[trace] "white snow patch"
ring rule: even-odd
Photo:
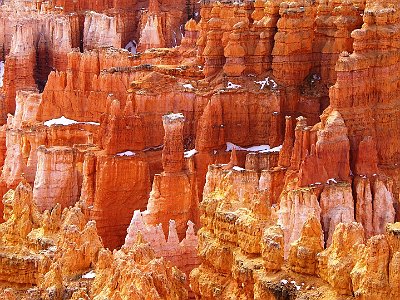
[[[78,122],[74,120],[68,119],[63,116],[57,119],[52,119],[44,122],[45,127],[46,126],[59,125],[68,125],[77,124]]]
[[[82,275],[82,278],[85,279],[94,279],[96,277],[96,273],[93,271],[91,271],[87,273]]]
[[[272,84],[272,88],[277,88],[278,85],[277,84],[273,79],[270,79],[270,83]]]
[[[244,171],[245,169],[238,166],[234,166],[233,169],[233,170],[238,171]]]
[[[288,282],[288,280],[282,279],[281,282],[283,284],[287,284]]]
[[[193,84],[183,84],[183,87],[187,89],[193,89],[195,88],[191,85]]]
[[[4,61],[0,61],[0,87],[3,87],[4,71]]]
[[[256,152],[265,150],[269,150],[271,146],[267,145],[253,146],[248,148],[244,148],[229,142],[227,142],[226,145],[227,147],[226,152],[232,151],[234,149],[242,151]]]
[[[301,288],[301,286],[296,284],[296,281],[291,281],[292,285],[293,283],[296,288],[296,290],[300,290]]]
[[[261,81],[256,81],[254,82],[261,85],[260,88],[261,90],[264,89],[264,88],[267,83],[268,81],[269,83],[269,78],[268,76],[265,80]]]
[[[165,117],[171,120],[175,120],[179,119],[184,118],[184,115],[181,113],[172,113],[165,116]]]
[[[238,89],[242,86],[240,85],[238,85],[233,83],[229,81],[227,87],[227,89]]]
[[[260,145],[256,146],[253,146],[246,149],[246,151],[253,152],[263,152],[268,151],[270,150],[270,146],[268,145]]]
[[[327,184],[332,183],[330,182],[334,183],[337,183],[337,181],[333,178],[331,178],[327,180]]]
[[[283,145],[282,145],[275,147],[268,150],[259,151],[262,153],[271,152],[280,152],[282,149]]]
[[[261,90],[265,88],[265,86],[267,86],[273,88],[277,88],[278,85],[276,83],[273,79],[270,79],[270,77],[266,77],[264,80],[260,81],[255,81],[255,83],[260,84],[260,88]]]
[[[52,119],[44,122],[44,125],[49,127],[53,125],[61,125],[65,126],[75,124],[85,124],[96,125],[96,126],[100,125],[100,123],[94,122],[80,122],[70,119],[67,118],[63,116],[61,117],[56,119]]]
[[[282,149],[282,145],[275,147],[271,149],[269,145],[261,145],[244,148],[229,142],[227,142],[226,145],[227,147],[226,152],[232,151],[234,149],[241,151],[256,152],[265,153],[274,152],[278,152]]]
[[[199,152],[195,149],[194,149],[184,152],[184,157],[187,158],[191,157],[198,153]]]
[[[123,156],[134,156],[137,154],[134,152],[130,151],[126,151],[124,152],[118,153],[115,155],[120,156],[122,157]]]

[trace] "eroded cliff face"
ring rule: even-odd
[[[184,273],[173,267],[162,258],[156,258],[153,250],[147,243],[140,242],[140,238],[134,245],[127,249],[123,249],[112,253],[108,250],[101,250],[98,257],[98,263],[95,270],[96,276],[93,282],[91,295],[93,299],[102,299],[106,298],[113,299],[188,299],[188,292],[184,285],[186,277]]]
[[[364,233],[360,224],[354,223],[350,224],[340,224],[335,231],[334,243],[319,255],[319,270],[321,277],[328,281],[341,294],[349,295],[354,294],[356,298],[365,299],[377,299],[383,296],[394,300],[398,295],[398,288],[390,288],[398,276],[392,272],[397,264],[398,249],[397,248],[398,238],[396,234],[399,223],[387,225],[385,234],[377,235],[372,237],[364,242]]]
[[[138,295],[152,299],[186,299],[188,292],[184,286],[185,280],[185,275],[162,259],[155,258],[153,249],[149,245],[142,242],[139,238],[128,247],[113,254],[108,250],[103,248],[102,240],[97,233],[96,221],[88,221],[78,206],[62,209],[59,203],[51,210],[46,210],[41,214],[33,200],[33,190],[27,182],[21,182],[15,190],[11,190],[4,195],[4,222],[0,226],[1,235],[0,246],[1,257],[0,278],[16,290],[9,289],[5,291],[3,297],[16,297],[26,297],[23,299],[59,299],[83,297],[87,299],[102,299],[106,297],[115,297],[130,298]],[[150,269],[152,280],[143,280],[143,275]],[[116,288],[115,282],[123,283],[122,288]],[[21,291],[21,287],[33,287],[25,292]]]
[[[396,297],[394,292],[388,290],[389,275],[384,276],[379,287],[372,282],[374,292],[369,290],[364,280],[368,263],[375,271],[380,268],[388,270],[391,259],[386,237],[378,234],[385,234],[385,224],[394,222],[396,201],[391,181],[381,159],[374,135],[365,135],[355,146],[351,131],[348,130],[346,117],[342,117],[342,111],[337,105],[331,105],[321,116],[321,122],[313,126],[308,126],[305,118],[299,116],[295,127],[292,118],[286,118],[285,138],[277,165],[263,171],[264,176],[259,185],[271,191],[266,195],[274,197],[270,201],[279,205],[275,210],[276,218],[269,218],[269,222],[281,224],[281,233],[275,237],[282,249],[276,261],[281,262],[287,256],[287,268],[297,273],[316,274],[329,283],[336,293],[356,296],[363,299],[374,299],[379,296]],[[249,284],[240,286],[240,281],[235,275],[235,266],[229,266],[223,270],[216,269],[215,264],[208,258],[203,260],[202,265],[191,273],[192,287],[201,298],[207,299],[216,297],[210,280],[217,284],[223,298],[227,298],[229,294],[246,298],[266,297],[267,293],[259,292],[259,276],[253,275]],[[208,245],[225,245],[225,240],[220,237],[212,239],[218,226],[205,220],[207,215],[229,198],[229,204],[236,196],[225,194],[211,205],[205,193],[202,205],[203,217],[204,243],[199,233],[199,250]],[[357,12],[362,6],[346,4],[335,9],[335,13],[346,12],[348,24],[342,25],[341,33],[344,50],[351,51],[357,30],[350,36],[350,31],[361,25]],[[280,19],[278,23],[278,33],[295,20],[296,14],[306,14],[308,8],[311,15],[312,8],[290,4],[281,4],[281,15],[288,13],[288,19]],[[318,8],[317,18],[321,27],[336,20],[328,11],[331,3],[321,3]],[[373,15],[385,14],[388,3],[378,3],[373,6],[372,1],[366,4],[366,13]],[[321,62],[321,74],[325,74],[324,80],[334,82],[336,74],[334,70],[328,75],[329,66]],[[230,256],[233,262],[243,257],[240,252],[248,250],[239,246],[240,250]],[[324,49],[321,56],[325,60],[334,57],[334,50],[328,55]],[[307,75],[313,67],[311,58],[309,58],[310,65],[302,64]],[[276,55],[279,48],[279,35],[275,35]],[[382,264],[375,264],[374,256],[381,257]],[[224,285],[218,276],[211,275],[216,272],[225,278]],[[239,221],[235,220],[231,228],[239,228]],[[344,25],[355,27],[346,33]],[[265,264],[265,271],[271,271],[269,264]],[[230,212],[230,208],[224,207],[225,214]],[[279,67],[285,66],[284,61],[280,61]],[[214,186],[212,190],[219,191],[219,186]],[[317,36],[315,40],[323,40],[322,36]],[[264,240],[259,237],[258,241],[262,245]],[[254,258],[246,260],[247,266]],[[288,47],[288,54],[295,47]],[[369,17],[364,17],[364,21],[368,23]],[[290,36],[290,31],[285,31],[286,36]],[[278,83],[285,82],[277,77]],[[295,85],[294,81],[285,85]],[[329,295],[330,291],[325,291],[324,295]],[[331,90],[331,97],[334,90],[336,85]],[[275,276],[275,281],[279,282],[279,278]],[[213,173],[209,170],[208,177]],[[265,239],[272,243],[271,238]],[[280,71],[276,65],[275,71]],[[357,49],[350,57],[357,53]],[[267,256],[263,253],[263,260]],[[287,272],[284,266],[282,271]],[[298,290],[302,291],[300,284]],[[353,223],[356,219],[359,223]]]
[[[269,245],[266,237],[265,245],[260,243],[261,239],[269,234],[263,232],[273,221],[273,215],[266,199],[258,189],[258,176],[256,171],[240,171],[233,168],[224,170],[224,166],[210,166],[207,174],[207,178],[201,209],[202,215],[201,219],[202,227],[198,232],[199,242],[199,254],[202,260],[201,266],[191,272],[191,287],[195,294],[205,299],[211,299],[217,297],[226,298],[231,296],[238,297],[253,297],[253,290],[254,280],[253,275],[254,269],[262,269],[263,261],[261,253],[268,258],[269,254],[278,259],[270,269],[280,268],[279,259],[280,255],[283,261],[283,241],[279,237],[279,232],[276,233],[277,241],[273,241],[274,233],[270,233],[272,241],[276,246],[276,252],[268,252]]]
[[[221,166],[210,166],[207,176],[207,181],[201,206],[202,218],[202,227],[199,231],[199,254],[202,260],[201,265],[190,273],[191,290],[201,299],[207,299],[236,297],[246,299],[280,299],[281,295],[289,295],[295,299],[305,297],[314,298],[318,294],[326,299],[331,297],[354,296],[361,299],[377,299],[383,296],[395,299],[398,293],[397,289],[391,291],[390,286],[396,279],[393,269],[397,263],[397,242],[396,229],[399,223],[387,224],[382,235],[375,235],[367,240],[362,224],[338,219],[342,209],[339,204],[327,225],[334,230],[330,241],[325,238],[332,233],[322,230],[326,225],[324,218],[312,211],[297,213],[300,230],[292,243],[293,230],[282,230],[283,225],[276,226],[281,208],[265,206],[265,191],[260,190],[259,179],[253,171],[235,168],[228,170]],[[329,191],[320,201],[331,200],[342,197],[332,195],[332,190],[340,194],[340,185],[328,185],[322,193]],[[302,204],[306,207],[319,206],[316,199],[314,204]],[[300,202],[292,206],[296,209],[300,206]],[[351,190],[351,185],[345,187]],[[326,243],[324,247],[324,236]]]
[[[68,281],[88,270],[96,263],[99,250],[102,248],[102,242],[97,234],[96,225],[93,221],[87,222],[81,210],[77,207],[62,210],[61,205],[57,204],[51,211],[47,210],[40,213],[33,199],[33,192],[31,186],[25,182],[21,182],[15,190],[8,191],[3,197],[4,211],[4,222],[0,227],[2,233],[1,246],[2,263],[0,272],[2,280],[9,282],[11,286],[17,284],[24,286],[37,286],[37,292],[47,294],[55,293],[60,298],[63,292],[63,281]]]
[[[150,47],[173,46],[179,45],[184,33],[184,25],[195,13],[198,8],[198,4],[191,1],[179,1],[172,4],[167,0],[160,3],[156,0],[151,3],[147,1],[73,1],[36,1],[31,3],[24,1],[5,1],[0,8],[0,21],[3,25],[0,31],[0,61],[6,61],[5,84],[1,96],[5,103],[1,108],[1,124],[5,123],[8,113],[15,113],[15,95],[17,90],[43,90],[51,70],[66,71],[68,62],[67,53],[81,49],[86,50],[111,46],[128,49],[131,53],[135,54],[139,41],[153,39],[152,29],[155,22],[161,36],[162,43],[147,43],[144,50]],[[154,20],[146,27],[146,20]]]
[[[171,262],[188,275],[193,268],[199,266],[199,259],[197,254],[198,238],[196,235],[193,222],[188,221],[186,233],[184,238],[180,240],[177,232],[176,223],[174,220],[170,220],[168,228],[168,233],[167,240],[163,231],[163,227],[160,223],[156,226],[147,224],[141,212],[137,210],[134,214],[127,230],[127,234],[123,248],[131,247],[136,241],[139,235],[142,235],[144,241],[148,242],[154,250],[156,255],[159,257],[163,257]]]

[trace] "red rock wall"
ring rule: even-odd
[[[148,195],[150,191],[150,179],[148,163],[136,157],[124,157],[87,154],[85,157],[83,168],[83,183],[81,195],[81,201],[90,219],[92,219],[96,221],[99,234],[102,238],[104,245],[112,249],[122,245],[132,216],[134,211],[138,209],[145,209]]]

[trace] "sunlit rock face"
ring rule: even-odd
[[[170,220],[168,230],[168,234],[167,239],[160,224],[156,226],[146,224],[143,215],[140,211],[135,211],[130,224],[127,230],[127,233],[123,247],[128,248],[132,247],[136,241],[138,235],[142,235],[143,239],[151,245],[155,252],[156,256],[163,257],[171,262],[189,276],[190,271],[199,265],[200,261],[197,254],[198,238],[196,235],[193,222],[188,221],[186,233],[184,238],[180,240],[177,232],[176,223],[174,220]]]
[[[321,224],[317,218],[313,216],[306,221],[302,229],[300,238],[293,243],[291,245],[288,261],[290,268],[294,271],[300,273],[311,274],[311,275],[315,274],[317,265],[316,254],[322,251],[323,248],[322,237],[323,236]]]
[[[33,200],[32,186],[25,182],[21,182],[16,189],[6,193],[3,199],[4,208],[4,218],[5,222],[1,224],[0,229],[2,233],[1,248],[2,255],[6,258],[2,261],[1,274],[2,280],[14,283],[35,285],[46,288],[51,286],[49,280],[57,281],[59,276],[61,281],[65,278],[71,278],[89,269],[97,260],[98,251],[102,248],[101,240],[97,234],[96,225],[93,221],[87,222],[81,210],[77,207],[62,210],[58,203],[51,211],[39,212],[36,204]],[[52,272],[58,272],[56,278],[50,278]]]
[[[163,258],[156,258],[154,250],[140,238],[135,244],[128,248],[122,249],[113,253],[105,249],[101,250],[97,266],[95,270],[96,276],[92,285],[92,290],[89,295],[95,299],[102,299],[106,298],[115,299],[139,299],[143,297],[151,299],[188,299],[188,292],[184,285],[185,281],[185,274],[180,271]]]
[[[318,254],[318,272],[319,276],[335,288],[339,294],[352,294],[352,286],[350,274],[351,271],[354,267],[359,246],[365,242],[364,231],[361,224],[353,222],[354,223],[340,223],[336,228],[332,240],[332,244],[323,251]]]
[[[156,259],[152,248],[138,237],[127,249],[112,254],[109,250],[103,248],[102,240],[97,233],[95,221],[88,221],[78,206],[62,210],[58,203],[51,211],[46,210],[41,214],[33,200],[32,189],[28,183],[22,181],[15,190],[11,190],[5,194],[3,201],[5,207],[4,214],[5,222],[0,225],[2,236],[0,242],[0,250],[3,258],[1,263],[0,274],[1,280],[9,283],[10,287],[17,286],[35,286],[26,292],[25,296],[31,299],[46,299],[50,297],[74,299],[74,294],[97,299],[114,294],[131,296],[140,294],[149,297],[164,297],[164,299],[186,299],[188,292],[184,286],[185,276],[176,268],[171,266],[162,259]],[[139,283],[141,278],[149,267],[153,269],[154,279],[162,280],[156,283],[152,281]],[[136,271],[125,277],[120,277],[120,273],[130,264]],[[86,278],[91,279],[95,278],[91,290],[85,282]],[[123,286],[118,288],[113,285],[114,280],[122,280]],[[5,297],[10,297],[14,294],[13,289],[4,291]],[[80,286],[68,285],[78,279],[82,280]]]

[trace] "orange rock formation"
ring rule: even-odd
[[[51,293],[51,289],[55,288],[55,293],[60,293],[64,291],[58,289],[57,282],[67,280],[67,281],[92,267],[97,260],[97,255],[102,246],[101,240],[97,234],[95,222],[91,221],[87,223],[80,209],[76,207],[62,210],[58,203],[51,211],[39,212],[37,207],[33,200],[32,188],[25,182],[21,182],[15,190],[11,190],[4,195],[4,218],[5,222],[1,224],[0,229],[2,233],[1,244],[2,262],[1,266],[0,277],[7,282],[25,285],[36,285],[43,293]]]
[[[188,299],[188,291],[184,288],[185,279],[185,275],[175,267],[173,267],[162,258],[156,258],[154,251],[150,246],[139,239],[139,242],[128,249],[123,249],[112,253],[108,250],[101,250],[99,253],[98,262],[95,271],[96,277],[93,283],[91,296],[95,299],[102,299],[106,298],[115,299]]]

